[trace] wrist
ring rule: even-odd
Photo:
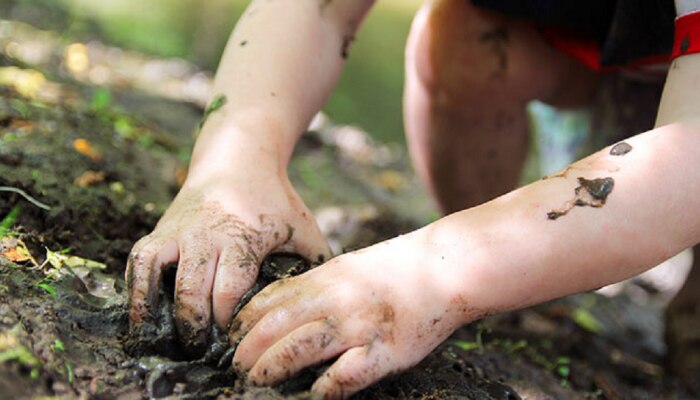
[[[270,123],[264,124],[258,124],[255,128],[233,122],[227,123],[218,120],[217,123],[208,123],[200,133],[193,150],[188,173],[188,181],[195,181],[208,180],[212,177],[223,175],[236,177],[253,175],[260,176],[267,176],[286,177],[286,170],[291,151],[283,142]]]
[[[422,265],[430,268],[434,286],[438,296],[445,298],[446,303],[455,316],[457,325],[463,325],[487,315],[497,312],[488,302],[483,290],[488,290],[487,273],[494,265],[493,261],[489,259],[489,245],[484,239],[481,231],[467,218],[456,219],[454,215],[439,220],[416,232],[421,235],[423,246],[422,253],[426,259],[420,261]],[[458,214],[474,213],[468,210]]]

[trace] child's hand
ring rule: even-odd
[[[206,345],[207,333],[212,320],[223,330],[229,325],[235,306],[255,282],[260,264],[267,254],[278,251],[295,252],[315,262],[330,258],[329,250],[310,212],[299,198],[287,180],[252,169],[245,177],[217,176],[203,182],[185,185],[151,234],[143,238],[135,244],[129,258],[126,275],[130,299],[130,320],[133,326],[155,315],[163,266],[178,261],[175,292],[176,322],[180,339],[187,348],[197,353]]]
[[[231,325],[230,339],[233,344],[242,339],[233,360],[234,368],[249,371],[249,378],[254,384],[269,385],[287,379],[306,367],[316,365],[340,355],[339,359],[314,383],[312,390],[328,398],[344,398],[370,385],[386,375],[409,368],[417,363],[462,324],[474,317],[474,312],[467,307],[457,289],[453,267],[440,262],[440,255],[429,250],[418,231],[363,250],[338,257],[324,265],[302,275],[273,283],[252,299],[234,319]]]

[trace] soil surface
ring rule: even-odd
[[[131,88],[125,92],[113,91],[110,103],[101,100],[102,91],[49,70],[42,70],[60,94],[46,99],[8,83],[0,87],[0,388],[0,398],[32,398],[40,396],[105,399],[186,398],[311,398],[307,390],[322,368],[316,368],[276,388],[253,387],[227,369],[228,344],[213,336],[208,354],[200,360],[187,360],[178,349],[167,285],[163,297],[161,318],[152,342],[135,349],[129,336],[123,271],[131,244],[151,230],[182,182],[193,132],[203,111],[189,104],[154,97]],[[359,399],[447,399],[693,399],[664,367],[661,317],[658,309],[640,307],[623,294],[612,298],[586,294],[529,309],[489,318],[464,327],[414,368],[385,380],[355,396]],[[360,247],[413,229],[429,217],[406,218],[408,208],[394,199],[417,191],[405,158],[375,143],[356,131],[322,124],[317,132],[307,134],[298,147],[289,173],[305,199],[317,212],[320,222],[336,251]],[[280,257],[267,259],[263,284],[279,277],[280,265],[303,270],[294,259]],[[19,66],[26,71],[29,67],[9,57],[1,56],[0,71]],[[167,123],[170,113],[181,122]],[[143,110],[145,103],[158,115]]]

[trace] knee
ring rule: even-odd
[[[505,78],[508,71],[508,34],[506,18],[477,8],[465,0],[438,0],[424,5],[414,19],[408,41],[406,55],[406,66],[407,78],[427,92],[433,99],[462,100],[466,97],[477,98],[495,89],[501,78]]]

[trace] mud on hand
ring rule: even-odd
[[[268,198],[280,197],[283,201],[258,202],[248,199],[237,201],[235,194],[211,196],[207,198],[201,191],[183,189],[151,234],[136,243],[128,259],[126,277],[129,294],[130,337],[127,348],[134,355],[155,351],[172,350],[172,314],[179,342],[190,357],[201,357],[218,332],[210,330],[213,322],[222,330],[226,330],[239,302],[256,284],[260,265],[266,255],[279,252],[300,254],[306,259],[321,260],[329,256],[328,248],[307,208],[293,196],[289,199],[289,189],[268,190]],[[174,289],[174,304],[161,300],[167,296],[162,290],[163,272],[172,265],[177,265]]]

